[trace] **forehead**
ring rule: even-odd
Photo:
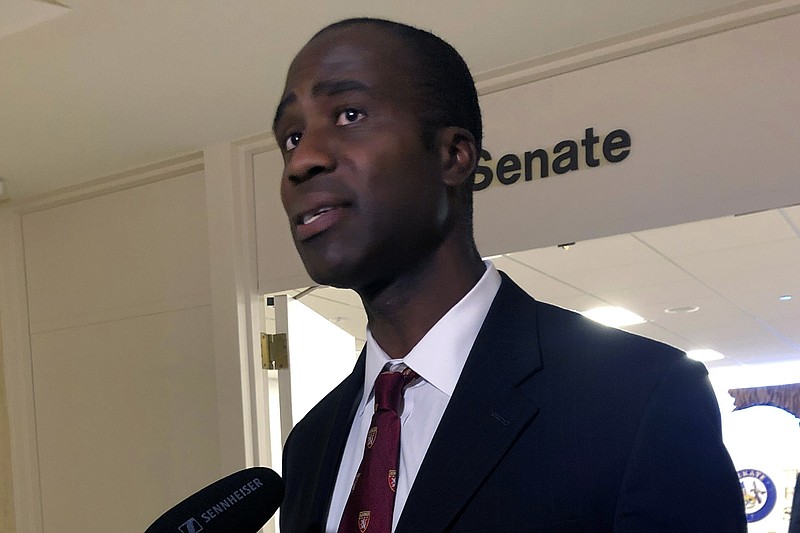
[[[412,73],[413,61],[409,47],[396,35],[386,29],[368,24],[356,24],[351,26],[329,29],[308,42],[295,58],[288,71],[284,93],[284,98],[287,94],[302,92],[318,82],[333,79],[355,79],[363,81],[371,87],[400,85],[408,87]]]

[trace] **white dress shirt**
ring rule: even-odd
[[[368,328],[366,336],[366,359],[364,391],[350,431],[339,470],[326,523],[327,533],[336,533],[357,471],[361,461],[374,407],[373,386],[378,374],[388,365],[393,369],[404,364],[422,376],[406,389],[400,413],[401,427],[401,444],[392,530],[396,528],[400,516],[418,471],[458,380],[469,353],[501,283],[501,278],[492,263],[486,262],[486,272],[468,294],[444,315],[403,359],[392,360],[376,342]]]

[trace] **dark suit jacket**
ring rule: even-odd
[[[411,490],[396,531],[409,533],[432,532],[671,532],[733,533],[746,531],[743,500],[736,473],[721,440],[719,411],[704,368],[674,348],[597,324],[573,312],[535,301],[503,274],[502,284],[482,327]],[[287,493],[280,513],[282,533],[322,532],[340,460],[361,393],[364,371],[363,352],[350,376],[316,406],[293,430],[285,446],[283,467]]]

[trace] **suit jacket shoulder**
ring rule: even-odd
[[[504,275],[501,287],[484,322],[410,492],[396,533],[427,531],[613,532],[670,531],[745,531],[743,503],[736,476],[721,439],[718,408],[703,366],[669,346],[597,324],[575,313],[535,301]],[[294,428],[283,453],[286,496],[281,512],[281,530],[301,533],[322,532],[342,453],[362,387],[364,353],[350,377],[326,397]]]
[[[397,532],[428,531],[528,531],[556,532],[649,531],[744,531],[745,523],[738,481],[721,439],[718,408],[702,366],[671,346],[599,325],[576,313],[536,301],[505,277],[473,348],[404,508]]]

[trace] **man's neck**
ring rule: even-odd
[[[392,359],[403,358],[416,345],[435,324],[475,286],[485,271],[485,265],[474,250],[463,250],[460,254],[448,253],[436,254],[418,268],[399,277],[377,291],[359,291],[368,317],[370,330],[375,340]]]

